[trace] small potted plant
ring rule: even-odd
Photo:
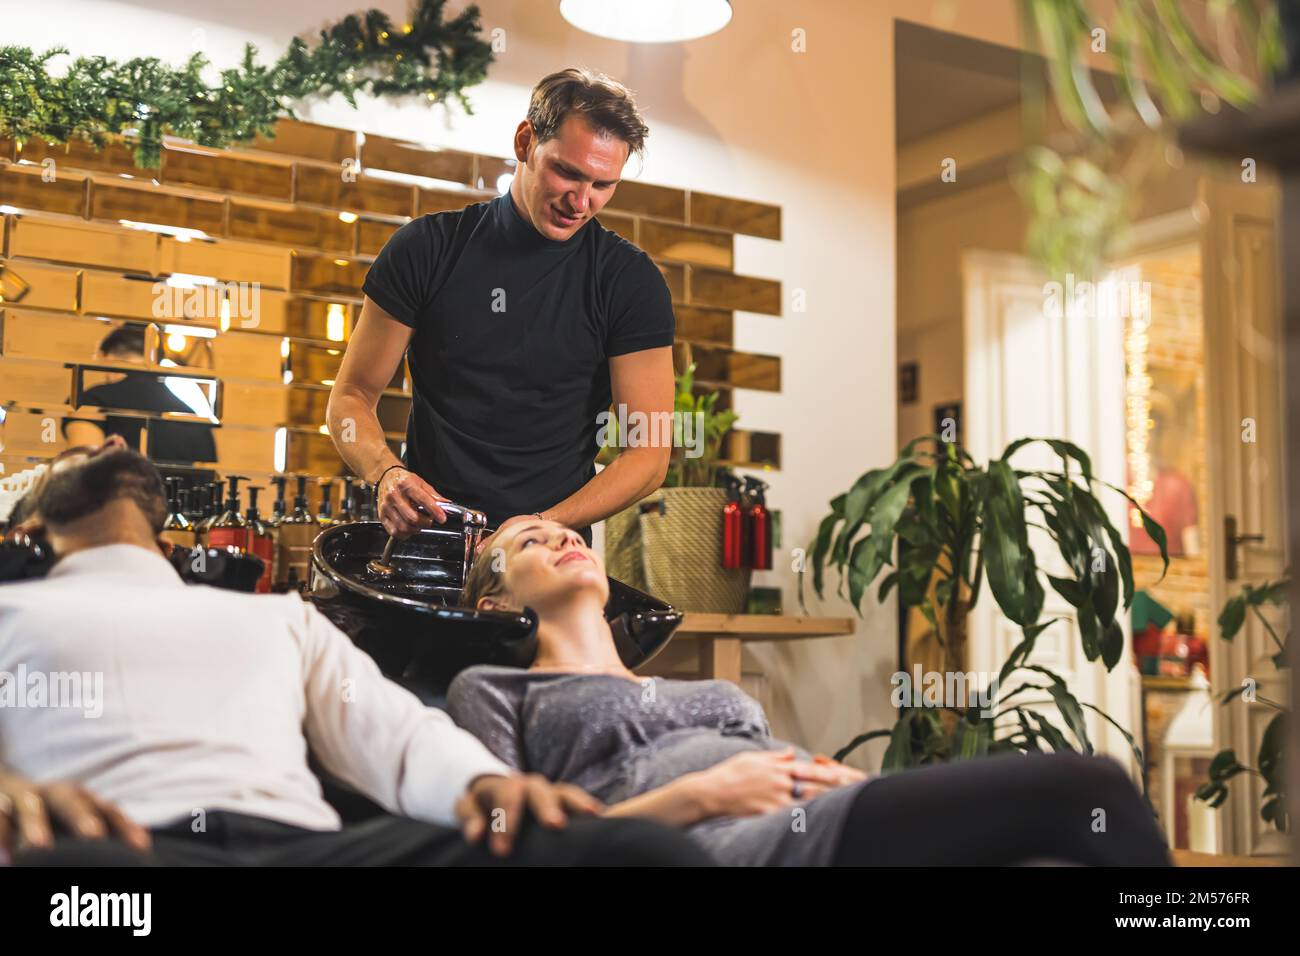
[[[739,417],[733,410],[716,410],[718,393],[695,394],[693,363],[676,377],[672,455],[662,488],[606,521],[605,540],[606,564],[610,575],[685,610],[740,614],[746,607],[751,571],[721,567],[721,521],[727,498],[726,479],[731,473],[719,460],[724,438]],[[606,465],[618,454],[618,438],[604,446],[597,460]]]
[[[1259,817],[1283,833],[1290,831],[1287,796],[1287,779],[1284,762],[1287,722],[1290,712],[1285,706],[1258,693],[1256,680],[1252,679],[1222,695],[1221,703],[1226,706],[1237,700],[1261,704],[1276,711],[1261,738],[1255,767],[1244,765],[1238,759],[1234,748],[1222,750],[1212,760],[1208,770],[1208,780],[1196,790],[1195,797],[1217,810],[1229,797],[1228,781],[1240,774],[1257,774],[1264,782]],[[1254,586],[1246,585],[1240,593],[1227,601],[1218,619],[1222,639],[1230,643],[1242,629],[1248,614],[1253,614],[1279,649],[1270,659],[1278,672],[1288,666],[1286,656],[1290,635],[1281,639],[1261,609],[1263,605],[1285,607],[1290,580],[1283,579]]]

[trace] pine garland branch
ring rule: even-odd
[[[149,56],[120,62],[97,56],[76,58],[61,78],[49,75],[50,61],[69,52],[60,47],[39,54],[26,47],[0,46],[0,135],[22,143],[32,138],[60,144],[79,138],[101,149],[112,136],[132,137],[137,166],[158,169],[165,134],[218,148],[274,135],[275,122],[283,115],[295,119],[294,105],[311,98],[340,94],[355,109],[359,93],[380,97],[422,96],[434,104],[456,99],[469,116],[474,112],[464,90],[483,81],[494,58],[490,44],[482,39],[478,7],[472,4],[450,21],[442,19],[446,0],[417,0],[409,23],[396,27],[380,9],[349,16],[321,32],[314,46],[296,37],[272,67],[258,64],[256,46],[247,43],[239,67],[221,70],[219,84],[210,87],[201,76],[209,61],[198,52],[178,69]]]

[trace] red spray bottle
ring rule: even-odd
[[[727,489],[727,501],[723,508],[721,551],[723,568],[737,569],[745,566],[744,518],[740,501],[740,480],[737,476],[728,474],[725,478]]]
[[[748,532],[745,566],[757,570],[769,570],[772,566],[772,536],[771,513],[766,507],[765,494],[768,485],[760,480],[746,475],[744,482],[744,493],[749,500],[743,511],[743,522]]]

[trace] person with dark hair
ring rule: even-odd
[[[10,535],[28,533],[41,526],[38,504],[41,492],[52,475],[80,463],[93,456],[112,449],[126,447],[125,440],[119,435],[109,435],[100,446],[74,446],[65,449],[51,460],[47,469],[24,495],[15,503],[8,517],[6,537]]]
[[[105,414],[102,419],[85,417],[83,413],[64,418],[62,427],[65,438],[72,445],[98,447],[108,435],[120,435],[131,449],[141,450],[141,435],[147,431],[146,453],[153,461],[184,465],[215,462],[217,457],[212,424],[151,419],[128,415]],[[141,412],[194,414],[194,410],[170,390],[157,372],[122,371],[110,373],[110,381],[85,389],[77,408],[94,407]],[[100,343],[96,358],[120,363],[145,364],[145,336],[141,329],[125,324],[110,332]]]
[[[15,863],[83,862],[76,840],[115,837],[114,854],[100,844],[90,860],[132,858],[171,865],[488,864],[709,864],[706,854],[669,829],[601,819],[598,803],[579,789],[512,771],[446,716],[382,675],[374,662],[299,595],[256,595],[185,584],[165,557],[159,534],[165,513],[161,478],[152,464],[134,450],[109,446],[48,474],[34,511],[58,560],[45,578],[0,586],[0,677],[0,751],[0,853],[14,850],[18,834],[26,839]],[[388,813],[344,827],[309,766],[308,749],[330,775],[378,803]],[[38,676],[40,701],[31,697]]]
[[[440,499],[483,510],[492,528],[511,515],[540,513],[573,526],[590,544],[592,524],[620,511],[660,486],[668,469],[670,446],[647,442],[627,447],[597,475],[601,414],[613,404],[651,422],[672,412],[674,392],[672,355],[675,321],[669,288],[649,255],[595,219],[614,196],[629,157],[642,153],[648,129],[629,90],[607,76],[572,67],[544,77],[532,91],[527,114],[513,134],[514,175],[499,198],[420,217],[398,229],[381,250],[363,283],[364,303],[330,396],[326,421],[339,453],[355,475],[377,486],[380,518],[390,533],[404,536],[445,518]],[[390,451],[375,408],[405,356],[408,360],[413,393],[404,462]]]

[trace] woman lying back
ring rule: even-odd
[[[761,706],[730,682],[639,677],[621,663],[604,610],[610,588],[602,560],[575,531],[553,521],[533,517],[511,519],[483,543],[465,586],[464,604],[482,609],[518,610],[529,606],[538,616],[538,653],[529,669],[477,665],[461,673],[450,686],[448,703],[451,716],[512,767],[580,786],[605,803],[607,815],[644,817],[683,828],[721,863],[736,865],[1010,864],[1034,860],[1103,865],[1168,865],[1169,857],[1160,829],[1121,767],[1109,758],[1072,755],[1006,755],[874,777],[774,738]]]

